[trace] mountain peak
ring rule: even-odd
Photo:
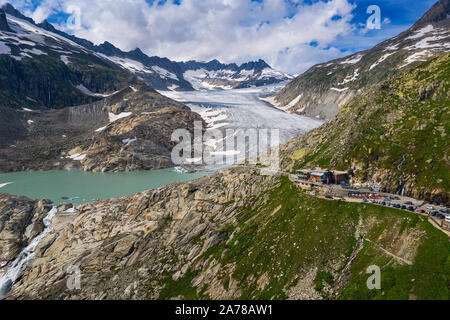
[[[140,54],[138,55],[144,54],[140,48],[137,48],[129,52],[131,53]]]
[[[1,8],[4,12],[11,15],[21,19],[24,20],[25,20],[33,24],[35,24],[34,20],[30,18],[25,16],[13,6],[9,3],[5,3]]]
[[[413,29],[421,28],[429,24],[443,23],[445,20],[448,24],[448,18],[450,14],[450,0],[440,0],[433,5],[431,9],[426,12],[421,19],[420,19],[414,24]]]
[[[39,25],[38,23],[38,26],[44,29],[52,32],[56,32],[57,30],[53,25],[46,20],[42,21]]]
[[[240,69],[250,70],[254,69],[261,70],[268,68],[271,68],[264,60],[260,59],[257,61],[252,61],[245,63],[240,66]]]
[[[12,31],[9,26],[7,21],[5,11],[2,9],[0,9],[0,31],[12,32]]]
[[[109,42],[107,41],[104,42],[98,46],[99,51],[109,56],[120,55],[122,55],[122,51]]]

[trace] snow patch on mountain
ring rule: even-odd
[[[384,55],[378,60],[373,64],[370,66],[369,70],[371,70],[387,59],[388,57],[394,54],[395,53],[388,53]]]
[[[158,66],[154,66],[153,65],[152,70],[158,74],[163,78],[168,79],[179,80],[177,76],[174,74],[165,69]]]
[[[295,77],[288,74],[275,70],[271,68],[266,68],[262,70],[261,75],[262,78],[273,78],[281,80],[281,81],[286,79],[292,79]]]
[[[331,90],[339,92],[343,92],[348,90],[349,88],[350,87],[343,88],[341,89],[332,87],[331,89],[330,87]]]
[[[420,49],[433,48],[438,48],[444,46],[440,43],[431,43],[429,42],[434,42],[447,38],[446,36],[429,36],[419,41],[415,44],[406,48],[408,50]]]
[[[76,161],[81,161],[85,159],[87,157],[85,156],[87,155],[78,153],[70,156],[67,157],[69,158]]]
[[[418,61],[427,61],[428,59],[432,54],[430,51],[426,50],[422,51],[420,51],[415,53],[411,55],[407,58],[405,59],[405,63],[398,68],[399,69],[403,68],[408,65]]]
[[[70,64],[70,62],[69,57],[65,55],[61,55],[60,58],[61,61],[66,65]]]
[[[286,111],[293,107],[297,105],[301,99],[303,95],[302,93],[295,98],[288,104],[286,106],[282,107],[278,104],[277,108],[282,109],[280,110]]]
[[[353,75],[348,76],[340,83],[337,84],[339,85],[343,85],[349,82],[353,82],[353,81],[357,80],[360,74],[359,73],[359,69],[355,69]]]
[[[22,39],[24,38],[28,40],[45,46],[46,42],[45,37],[50,38],[58,42],[63,42],[67,43],[84,51],[86,51],[85,48],[70,40],[66,38],[52,32],[43,29],[36,26],[29,22],[8,14],[6,14],[8,23],[11,29],[18,34],[19,34]]]
[[[120,119],[128,117],[132,115],[132,112],[123,112],[117,115],[113,113],[109,112],[109,119],[110,123],[114,122]]]
[[[99,54],[100,56],[109,60],[123,67],[123,68],[132,72],[155,73],[150,69],[146,67],[140,62],[127,58],[122,58],[114,56],[107,56],[103,54]]]
[[[352,56],[349,58],[339,63],[342,64],[355,64],[362,60],[363,55],[355,55],[357,56]]]
[[[130,138],[122,140],[122,141],[125,145],[125,147],[126,147],[132,144],[132,143],[137,141],[137,138],[135,137],[132,139]]]
[[[398,48],[399,44],[393,44],[395,45],[387,46],[384,51],[396,51],[400,48]]]
[[[417,39],[418,39],[425,36],[428,33],[434,30],[434,27],[431,25],[427,25],[429,26],[424,27],[421,29],[415,32],[415,35],[408,37],[404,40]]]
[[[41,50],[34,48],[32,49],[24,49],[22,52],[31,54],[36,55],[49,55],[45,52],[44,52]]]

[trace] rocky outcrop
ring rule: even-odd
[[[2,9],[0,9],[0,31],[11,32],[13,32],[9,26],[7,21],[5,11]]]
[[[37,201],[30,200],[24,197],[12,196],[4,194],[0,194],[0,277],[6,271],[10,264],[17,256],[24,247],[31,242],[31,240],[42,232],[44,228],[43,220],[52,207],[50,201],[45,200]]]
[[[420,20],[415,23],[413,27],[417,29],[423,27],[427,26],[429,24],[438,23],[442,23],[447,20],[450,15],[450,0],[438,0],[433,6]],[[448,25],[448,20],[447,23]]]
[[[0,109],[0,123],[7,122],[0,130],[5,133],[0,146],[0,172],[32,170],[73,169],[80,169],[99,172],[145,170],[165,168],[173,166],[171,159],[171,151],[175,144],[170,138],[175,129],[184,128],[193,132],[194,121],[202,121],[201,117],[185,106],[161,95],[141,82],[135,82],[113,95],[91,104],[58,110],[36,111]]]

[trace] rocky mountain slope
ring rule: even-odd
[[[291,140],[283,149],[283,167],[292,170],[304,167],[318,166],[344,170],[355,169],[354,182],[366,183],[370,185],[379,185],[389,192],[403,194],[418,198],[450,204],[450,164],[448,155],[450,150],[449,138],[450,132],[450,84],[448,75],[450,74],[450,52],[423,64],[412,71],[400,74],[380,84],[367,89],[366,92],[354,98],[342,108],[335,119],[304,136]]]
[[[411,69],[421,63],[450,50],[450,0],[440,0],[413,26],[408,30],[393,38],[385,41],[369,50],[357,53],[348,57],[317,65],[295,79],[269,101],[275,105],[287,111],[310,116],[315,116],[328,120],[333,118],[338,112],[350,99],[359,94],[367,87],[380,82],[394,75]]]
[[[69,40],[85,49],[98,54],[103,58],[140,77],[150,86],[158,90],[176,90],[221,89],[242,88],[277,83],[293,78],[285,73],[274,70],[262,60],[245,63],[239,66],[235,64],[223,64],[216,60],[205,62],[190,61],[186,62],[176,62],[168,59],[155,56],[149,57],[138,48],[128,52],[124,52],[107,41],[99,45],[95,45],[91,42],[66,33],[57,29],[47,21],[37,24],[31,19],[24,16],[11,5],[7,4],[2,7],[8,15],[24,20],[33,25],[53,34]],[[71,57],[70,49],[67,56]]]
[[[0,143],[0,172],[31,170],[72,169],[81,169],[94,172],[146,170],[164,168],[173,166],[170,155],[175,143],[171,141],[171,134],[175,129],[185,128],[193,132],[194,121],[203,121],[198,114],[191,112],[189,108],[161,95],[143,83],[138,81],[112,95],[94,103],[57,110],[37,110],[25,109],[18,111],[10,109],[0,110],[0,122],[6,123]]]
[[[61,36],[38,27],[23,16],[19,18],[0,9],[0,23],[2,27],[0,31],[0,95],[1,107],[39,109],[55,109],[98,101],[103,97],[123,88],[133,77],[132,75],[113,63],[96,55],[83,47]]]
[[[194,61],[184,62],[175,62],[165,58],[147,56],[139,48],[125,53],[108,42],[96,46],[89,41],[62,32],[46,21],[37,24],[31,19],[23,15],[10,4],[0,7],[0,80],[0,97],[5,105],[11,107],[21,106],[34,109],[39,108],[61,108],[95,101],[124,87],[129,78],[130,73],[137,76],[150,86],[158,90],[228,89],[265,85],[285,81],[292,77],[273,69],[262,60],[246,63],[239,66],[235,64],[223,64],[215,60],[203,63]]]
[[[177,184],[141,193],[134,196],[83,205],[77,208],[81,214],[57,215],[53,221],[53,231],[39,245],[35,256],[5,299],[251,299],[448,299],[449,258],[450,246],[447,236],[430,225],[425,217],[385,207],[329,201],[312,197],[295,189],[287,177],[277,176],[259,176],[259,169],[243,168],[233,168],[189,183]],[[366,268],[374,264],[380,266],[382,273],[382,290],[368,290],[366,284]],[[75,267],[81,270],[81,289],[69,290],[66,284]]]
[[[161,95],[134,74],[103,55],[86,48],[45,24],[36,25],[32,19],[26,17],[9,5],[4,5],[0,12],[0,172],[31,170],[67,169],[76,168],[92,171],[118,171],[158,169],[173,166],[170,159],[170,153],[174,145],[170,137],[174,130],[180,128],[192,129],[194,121],[202,121],[201,117],[185,106]]]

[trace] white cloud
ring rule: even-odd
[[[163,5],[150,5],[144,0],[43,0],[38,7],[29,12],[34,19],[40,21],[50,14],[61,10],[65,12],[79,12],[79,16],[71,20],[82,23],[77,28],[67,24],[60,26],[80,37],[88,39],[98,44],[107,40],[123,50],[131,50],[138,47],[148,54],[161,56],[176,60],[204,60],[218,59],[224,62],[240,62],[262,58],[275,67],[290,73],[300,73],[315,63],[344,55],[338,49],[326,49],[339,37],[350,33],[355,29],[351,24],[353,5],[347,0],[319,1],[309,5],[304,1],[265,0],[261,3],[248,0],[182,0],[180,6],[168,1]],[[19,4],[23,8],[30,7],[31,0],[12,0],[13,5]],[[317,47],[308,46],[311,41],[318,43]],[[331,19],[339,15],[342,19]]]

